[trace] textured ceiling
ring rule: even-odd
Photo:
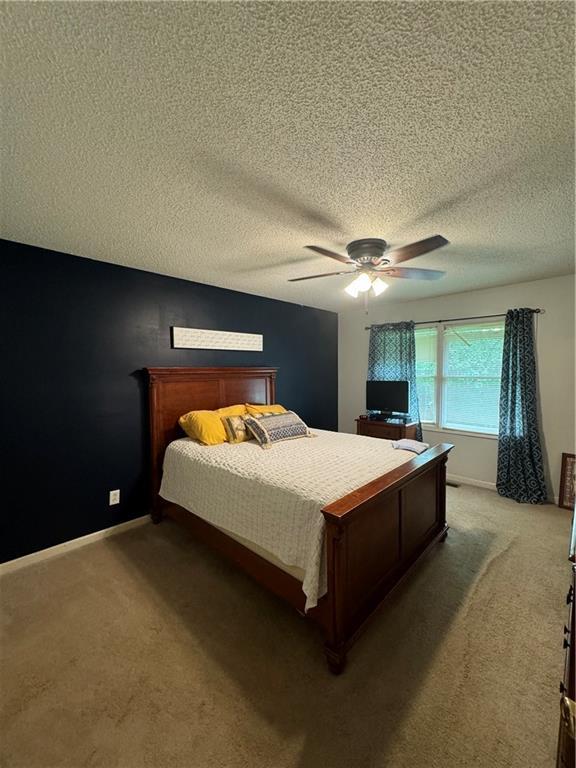
[[[396,279],[379,301],[410,299],[570,273],[574,262],[573,69],[574,5],[570,2],[491,2],[57,3],[14,3],[2,5],[4,49],[3,237],[61,251],[314,306],[342,310],[355,302],[343,292],[346,276],[289,285],[287,278],[337,270],[339,264],[302,249],[308,242],[339,249],[356,237],[382,236],[395,246],[441,232],[452,244],[411,264],[448,271],[437,284]]]

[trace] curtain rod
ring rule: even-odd
[[[439,324],[448,322],[495,318],[500,317],[505,317],[507,313],[496,314],[483,316],[463,317],[432,321],[423,321],[415,322],[414,325],[418,325]],[[391,323],[376,323],[370,326],[366,326],[364,330],[371,330],[371,328],[380,325],[387,325]],[[534,309],[529,309],[534,313],[544,313],[544,309],[536,308]]]

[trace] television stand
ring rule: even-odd
[[[417,422],[405,422],[404,420],[392,418],[391,420],[371,419],[363,418],[365,419],[356,419],[357,430],[357,434],[367,436],[391,440],[410,439],[416,439],[416,434]]]

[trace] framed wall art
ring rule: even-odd
[[[212,330],[192,328],[172,327],[172,348],[179,348],[223,350],[239,350],[259,352],[263,351],[263,335],[259,334]]]
[[[576,476],[576,454],[564,453],[562,455],[560,490],[558,506],[567,509],[574,509],[575,502]]]

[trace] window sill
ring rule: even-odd
[[[448,435],[452,434],[458,436],[481,438],[493,440],[498,440],[498,434],[493,434],[453,429],[443,428],[433,425],[427,425],[426,423],[422,423],[422,430],[425,431]]]

